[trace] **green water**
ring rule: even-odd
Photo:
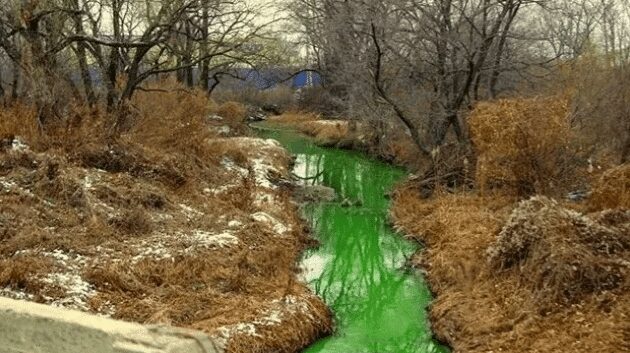
[[[303,211],[321,245],[304,255],[303,266],[308,270],[304,274],[305,279],[316,293],[322,297],[335,314],[336,327],[334,336],[320,340],[307,349],[305,353],[410,353],[449,352],[432,339],[426,316],[426,306],[432,298],[420,274],[405,268],[405,261],[416,250],[416,246],[395,233],[387,224],[387,213],[389,202],[385,195],[405,175],[404,171],[366,157],[359,153],[335,149],[321,148],[315,145],[307,138],[290,131],[261,130],[260,134],[264,137],[276,139],[297,157],[294,173],[304,178],[314,178],[303,183],[319,184],[335,188],[339,198],[360,201],[360,206],[344,207],[339,202],[312,204],[305,207]]]

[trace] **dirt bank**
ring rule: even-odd
[[[331,318],[327,307],[297,279],[297,259],[310,242],[291,199],[288,184],[290,155],[274,141],[236,135],[240,127],[211,114],[202,105],[198,111],[182,96],[186,109],[165,115],[146,115],[131,129],[116,138],[97,138],[87,133],[72,143],[53,144],[50,139],[7,125],[12,118],[24,118],[21,111],[4,111],[3,128],[3,136],[0,156],[0,295],[75,309],[133,322],[166,324],[203,330],[222,342],[226,352],[295,352],[320,336],[330,332]]]
[[[374,157],[389,163],[413,170],[417,169],[422,161],[418,160],[419,152],[408,135],[404,133],[402,128],[391,127],[386,131],[387,136],[378,136],[370,126],[361,122],[352,123],[346,120],[324,120],[319,116],[307,113],[285,113],[285,114],[269,118],[268,124],[291,127],[305,134],[314,138],[317,144],[322,146],[363,151]]]
[[[414,257],[413,263],[426,270],[426,277],[436,297],[430,309],[430,317],[435,334],[458,352],[618,352],[630,350],[630,296],[629,292],[630,214],[627,210],[607,211],[584,215],[567,209],[554,201],[540,197],[519,203],[512,197],[503,195],[481,196],[474,194],[442,194],[429,199],[422,199],[420,192],[409,185],[400,188],[395,194],[392,215],[393,220],[400,231],[426,244],[426,250]]]

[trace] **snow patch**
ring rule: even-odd
[[[15,290],[8,287],[4,288],[0,288],[0,296],[17,300],[25,300],[30,301],[34,300],[34,295],[25,292],[20,290]]]
[[[12,142],[12,146],[11,147],[13,151],[25,151],[29,149],[29,146],[24,143],[19,137],[15,137]]]
[[[238,324],[229,325],[221,327],[216,330],[217,334],[213,337],[215,340],[221,351],[225,350],[230,339],[235,336],[240,335],[245,335],[255,337],[261,337],[257,332],[254,323],[236,323]]]
[[[228,222],[228,227],[233,228],[238,228],[244,225],[243,224],[243,223],[237,220],[233,220]]]
[[[251,218],[256,221],[271,226],[274,232],[279,235],[283,235],[288,232],[290,228],[284,225],[272,216],[264,212],[258,212],[251,215]]]
[[[216,234],[199,230],[195,230],[193,234],[187,237],[187,240],[193,243],[190,247],[186,249],[187,252],[191,249],[200,247],[205,248],[217,247],[224,248],[232,246],[235,246],[239,244],[239,239],[235,236],[229,232],[225,232],[220,234]]]
[[[227,170],[232,172],[236,172],[239,176],[245,177],[249,176],[249,170],[238,165],[232,160],[230,158],[224,157],[221,161],[221,165]]]
[[[204,213],[197,210],[187,205],[183,204],[179,204],[180,208],[181,208],[188,219],[191,220],[199,217],[204,215]]]
[[[66,292],[67,297],[52,301],[51,305],[56,306],[84,310],[88,309],[87,303],[88,299],[96,293],[94,287],[83,279],[81,276],[73,273],[50,273],[43,278],[41,282],[60,287]]]
[[[141,246],[138,246],[139,249],[144,249],[140,253],[134,256],[131,260],[132,264],[136,264],[144,259],[149,258],[156,260],[162,260],[173,259],[173,256],[167,246],[161,241],[156,241],[154,242],[148,241],[142,242]]]
[[[274,172],[278,173],[277,169],[272,166],[268,164],[262,159],[254,159],[250,162],[252,162],[252,168],[254,172],[254,176],[256,185],[267,188],[271,189],[275,189],[277,187],[269,180],[268,176],[269,172]]]

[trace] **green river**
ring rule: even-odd
[[[406,173],[402,170],[369,158],[358,152],[318,147],[309,138],[290,131],[261,129],[260,136],[275,139],[297,157],[294,173],[303,178],[315,178],[304,182],[335,188],[339,200],[350,199],[355,206],[343,207],[341,202],[310,204],[304,207],[303,211],[321,245],[305,253],[302,263],[304,279],[318,295],[322,297],[335,314],[336,332],[333,336],[320,340],[307,349],[305,353],[410,353],[449,352],[432,338],[426,315],[426,307],[431,299],[430,293],[420,274],[416,271],[405,268],[406,259],[417,249],[417,245],[405,240],[391,229],[387,222],[387,215],[389,202],[385,195]]]

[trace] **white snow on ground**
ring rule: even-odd
[[[272,230],[279,235],[283,235],[288,232],[290,228],[284,225],[274,217],[264,212],[258,212],[251,215],[251,218],[256,221],[271,227]]]
[[[346,121],[334,120],[319,120],[312,122],[318,124],[316,125],[333,126],[342,126],[348,123]]]
[[[0,186],[2,186],[4,192],[9,192],[14,189],[16,189],[19,187],[18,186],[15,182],[8,180],[7,181],[4,177],[0,177]]]
[[[96,294],[96,292],[93,286],[82,279],[80,275],[72,273],[51,273],[42,279],[42,282],[63,288],[66,293],[66,297],[52,301],[51,305],[56,306],[84,310],[88,310],[87,302],[90,297]]]
[[[249,170],[245,168],[238,166],[234,161],[229,158],[226,157],[221,160],[221,164],[226,170],[235,172],[239,175],[243,177],[247,177],[249,174]]]
[[[275,190],[276,186],[272,184],[268,177],[268,173],[271,171],[278,173],[278,171],[266,161],[262,159],[255,159],[251,161],[254,173],[255,181],[257,186],[259,186]]]
[[[239,245],[240,241],[237,237],[228,231],[220,233],[216,233],[200,230],[196,230],[189,234],[180,232],[173,234],[156,233],[150,237],[130,246],[134,250],[140,250],[132,258],[132,263],[135,264],[145,259],[158,260],[170,260],[174,261],[175,257],[181,255],[190,255],[201,249],[228,248]]]
[[[29,149],[29,146],[24,143],[19,137],[15,137],[12,142],[12,150],[17,151],[24,151]]]
[[[232,220],[228,222],[228,227],[233,228],[238,228],[243,226],[243,223],[240,221],[236,220]]]
[[[57,249],[50,252],[37,252],[30,249],[16,252],[14,256],[36,253],[44,257],[52,258],[61,269],[57,272],[47,273],[41,280],[42,283],[61,288],[65,293],[65,297],[60,299],[44,298],[51,300],[50,305],[82,310],[88,310],[87,302],[96,292],[92,285],[82,279],[81,272],[88,258],[77,254],[67,253],[61,250]],[[32,299],[32,296],[18,291],[9,291],[9,295],[13,295],[22,296],[26,299]],[[5,294],[0,289],[0,296]]]
[[[27,196],[33,198],[38,197],[29,190],[22,187],[13,181],[9,180],[8,180],[4,177],[0,177],[0,187],[1,185],[2,192],[9,193],[13,192],[18,194]]]
[[[136,264],[144,259],[149,258],[156,260],[160,260],[173,259],[173,256],[165,243],[161,239],[166,236],[163,234],[158,234],[158,235],[148,239],[144,241],[138,246],[136,248],[142,251],[136,255],[132,259],[132,263]]]
[[[223,194],[237,188],[242,187],[242,185],[240,184],[228,184],[216,188],[214,189],[208,189],[203,191],[207,194],[218,195],[219,195]]]
[[[24,292],[20,290],[16,290],[6,287],[8,288],[0,288],[0,296],[18,300],[28,300],[30,301],[34,299],[34,295],[27,293]]]
[[[254,337],[261,337],[257,330],[257,327],[266,326],[273,326],[281,324],[289,318],[286,316],[297,314],[304,314],[310,320],[314,320],[309,303],[303,298],[292,295],[288,295],[283,298],[271,301],[271,307],[263,311],[257,319],[251,322],[234,324],[221,327],[216,330],[217,334],[212,336],[224,350],[231,339],[238,335],[246,335]]]
[[[222,126],[217,129],[218,134],[219,133],[225,135],[229,134],[231,132],[231,128],[229,126],[225,125]]]
[[[204,213],[197,210],[187,205],[183,204],[179,204],[180,208],[184,211],[183,212],[189,220],[191,220],[200,217],[204,215]]]
[[[209,120],[213,120],[220,121],[224,120],[224,118],[218,115],[209,115],[208,118]]]
[[[228,343],[233,336],[240,335],[246,335],[254,337],[261,337],[257,332],[254,324],[250,323],[239,323],[231,325],[224,326],[216,330],[217,334],[212,337],[215,341],[219,349],[223,352],[227,347]]]
[[[186,252],[192,251],[197,248],[208,248],[217,247],[224,248],[237,245],[239,244],[239,239],[235,236],[229,232],[225,232],[220,234],[216,234],[199,230],[195,230],[192,235],[185,236],[185,241],[192,243],[186,250]]]

